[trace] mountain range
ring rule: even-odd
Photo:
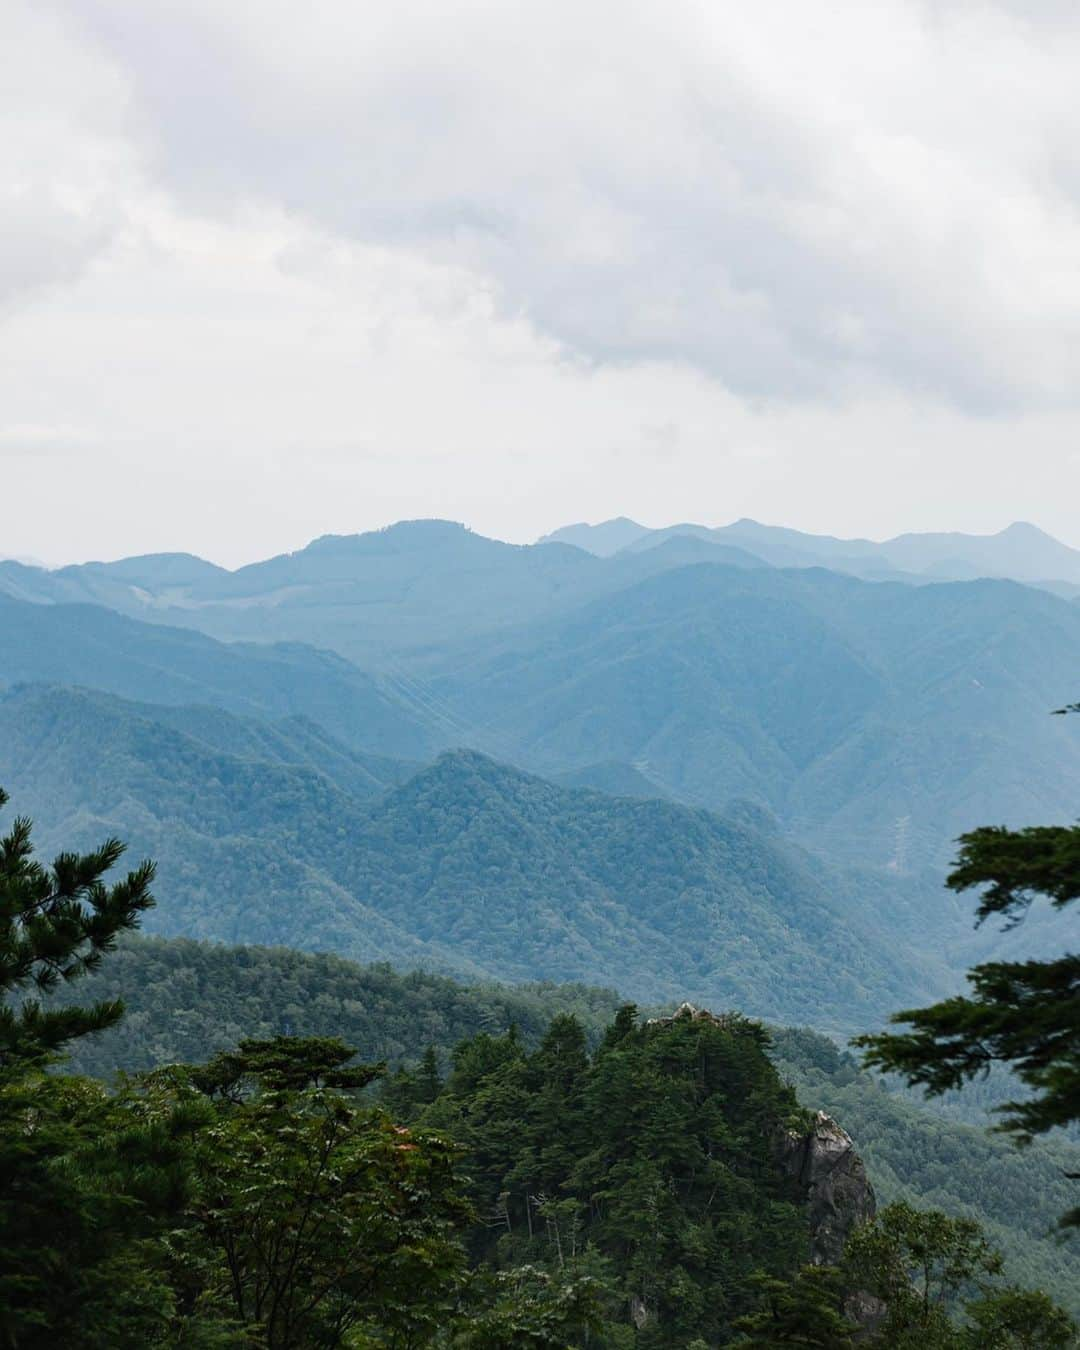
[[[602,558],[565,541],[518,548],[443,522],[407,522],[371,535],[325,538],[298,552],[230,572],[183,554],[49,571],[0,565],[0,779],[54,847],[114,831],[162,863],[161,931],[225,941],[279,943],[484,976],[602,981],[646,1000],[689,995],[768,1016],[847,1030],[873,1023],[889,1010],[954,986],[975,953],[1057,950],[1077,939],[1076,919],[1034,911],[1020,935],[970,931],[970,905],[941,890],[957,834],[980,824],[1069,821],[1080,798],[1080,720],[1048,716],[1079,692],[1080,605],[1014,579],[870,581],[839,568],[758,557],[761,527],[728,529],[721,538],[605,527]]]
[[[747,806],[724,816],[662,800],[644,800],[555,785],[468,751],[448,752],[423,770],[357,755],[292,720],[262,730],[219,710],[154,708],[88,690],[23,684],[0,699],[0,781],[36,823],[43,848],[87,847],[110,833],[129,841],[132,855],[156,858],[161,904],[148,919],[149,930],[219,941],[255,941],[514,980],[553,979],[617,985],[628,996],[654,1001],[689,996],[768,1017],[850,1030],[878,1021],[895,1003],[944,989],[950,971],[938,952],[917,956],[896,945],[898,933],[914,938],[933,920],[894,879],[832,868],[781,837],[769,820]],[[962,942],[964,925],[936,922],[939,938]]]
[[[743,518],[725,526],[714,527],[685,523],[652,530],[624,517],[594,525],[578,524],[564,527],[544,536],[540,543],[567,543],[601,557],[645,551],[674,538],[692,538],[739,548],[772,565],[783,567],[824,566],[870,579],[955,580],[1006,578],[1045,587],[1067,596],[1080,595],[1080,551],[1064,544],[1028,522],[1015,522],[995,534],[982,536],[955,532],[902,534],[882,542],[817,535]]]
[[[600,559],[568,544],[512,547],[442,522],[418,522],[363,536],[318,540],[307,549],[230,573],[180,554],[50,572],[0,567],[0,682],[83,683],[138,702],[211,705],[256,718],[307,717],[353,750],[416,763],[464,746],[556,781],[722,809],[735,797],[771,810],[794,839],[832,858],[939,880],[959,833],[984,820],[1016,825],[1071,817],[1080,789],[1080,729],[1046,714],[1074,697],[1080,661],[1080,605],[1003,578],[915,585],[862,579],[821,567],[773,567],[725,544],[675,536],[643,549]],[[359,650],[373,655],[367,670],[352,659]]]

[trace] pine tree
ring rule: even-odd
[[[20,817],[0,843],[0,1345],[24,1350],[77,1344],[89,1350],[115,1350],[154,1343],[172,1306],[156,1265],[152,1243],[156,1217],[175,1198],[177,1155],[167,1129],[148,1133],[123,1117],[100,1084],[42,1072],[74,1040],[113,1025],[123,1012],[118,1001],[50,1010],[32,998],[19,1007],[12,1000],[25,988],[43,994],[94,969],[120,933],[133,927],[150,904],[153,866],[147,862],[110,888],[103,879],[124,849],[114,838],[90,854],[61,853],[48,869],[33,859],[30,821]]]
[[[422,1105],[429,1105],[435,1101],[442,1089],[442,1080],[437,1052],[434,1045],[428,1045],[421,1060],[415,1080],[416,1101]]]
[[[31,999],[17,1009],[11,999],[25,988],[43,994],[96,968],[105,954],[113,948],[119,934],[136,926],[142,913],[155,904],[150,889],[155,865],[146,861],[110,888],[103,879],[124,853],[124,844],[112,837],[88,855],[62,851],[48,869],[33,857],[31,821],[19,816],[0,843],[0,1074],[49,1061],[71,1040],[111,1026],[122,1016],[123,1005],[115,1000],[88,1006],[44,1010],[38,999]],[[7,795],[0,788],[0,808],[7,803]]]
[[[927,1008],[901,1011],[890,1020],[909,1024],[911,1031],[864,1036],[856,1042],[867,1050],[866,1063],[884,1070],[897,1072],[934,1095],[959,1086],[999,1061],[1010,1065],[1032,1095],[999,1108],[1005,1115],[998,1128],[1025,1143],[1036,1135],[1080,1120],[1080,955],[1070,954],[1048,961],[995,962],[978,965],[968,973],[973,995],[950,998]],[[1019,830],[983,827],[962,837],[959,858],[946,884],[957,892],[984,886],[976,917],[979,924],[994,916],[1004,917],[1010,927],[1021,921],[1037,896],[1044,896],[1059,910],[1080,898],[1080,826],[1039,826]],[[1080,1225],[1080,1206],[1063,1215],[1062,1224]],[[1080,711],[1074,704],[1060,713]]]

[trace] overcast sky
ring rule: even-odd
[[[1023,517],[1080,546],[1080,8],[1067,0],[753,0],[392,0],[5,0],[0,15],[0,553],[58,561],[185,548],[229,565],[400,518],[440,515],[522,542],[565,522],[627,514],[653,525],[687,518],[717,525],[742,515],[832,533],[884,536],[908,529],[994,530]]]

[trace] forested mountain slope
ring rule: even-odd
[[[762,801],[806,844],[838,856],[909,872],[928,867],[941,876],[958,833],[986,820],[1015,824],[1069,818],[1080,795],[1080,728],[1047,715],[1073,695],[1080,666],[1080,609],[1048,594],[999,580],[918,587],[866,583],[821,570],[743,570],[704,564],[666,572],[541,627],[444,655],[434,694],[501,754],[550,774],[610,760],[632,764],[674,795],[719,808],[735,795]]]
[[[431,974],[398,975],[385,966],[362,967],[341,959],[282,950],[214,946],[181,940],[139,938],[126,942],[82,988],[61,991],[61,1001],[123,995],[129,1011],[119,1027],[79,1045],[70,1064],[72,1069],[108,1078],[118,1069],[137,1070],[177,1061],[198,1062],[248,1036],[338,1035],[357,1047],[363,1059],[415,1064],[429,1045],[436,1046],[444,1070],[456,1043],[481,1031],[498,1036],[516,1024],[526,1045],[535,1047],[552,1015],[570,1011],[594,1041],[621,1001],[615,992],[576,985],[510,987],[488,984],[468,986]],[[1022,1151],[977,1129],[943,1120],[880,1085],[826,1038],[808,1030],[775,1030],[774,1060],[805,1106],[831,1112],[853,1136],[883,1202],[900,1197],[978,1219],[1007,1252],[1011,1276],[1040,1284],[1079,1312],[1080,1248],[1075,1240],[1061,1242],[1050,1230],[1072,1195],[1063,1171],[1080,1169],[1080,1148],[1048,1140]]]
[[[22,682],[48,682],[85,685],[130,699],[165,704],[205,704],[248,716],[279,718],[298,714],[312,719],[350,745],[375,753],[422,760],[441,742],[426,711],[401,698],[395,690],[333,654],[298,645],[260,646],[222,643],[196,632],[144,623],[96,605],[43,605],[17,601],[0,594],[0,685]]]
[[[20,809],[34,816],[45,851],[61,842],[87,846],[109,832],[129,840],[132,854],[158,858],[160,904],[149,922],[159,931],[230,941],[277,943],[411,965],[425,963],[503,978],[616,981],[627,995],[652,1000],[686,996],[768,1017],[857,1030],[876,1023],[889,1009],[941,990],[950,980],[942,949],[966,931],[966,921],[936,926],[936,952],[921,957],[902,950],[899,935],[925,938],[930,911],[909,900],[895,881],[832,869],[770,832],[767,820],[745,810],[729,819],[666,801],[633,799],[559,787],[470,752],[451,753],[374,800],[361,800],[340,787],[339,752],[327,774],[306,764],[231,755],[152,716],[154,710],[86,691],[27,686],[0,699],[0,777]]]
[[[1080,1171],[1080,1145],[1058,1137],[1040,1139],[1025,1150],[983,1128],[948,1120],[904,1095],[898,1086],[861,1071],[853,1057],[827,1038],[806,1029],[775,1029],[772,1056],[783,1076],[794,1085],[802,1104],[833,1114],[854,1137],[882,1202],[904,1199],[916,1205],[976,1219],[1007,1255],[1011,1278],[1040,1285],[1075,1312],[1080,1313],[1080,1236],[1057,1228],[1058,1217],[1075,1201],[1075,1185],[1065,1174]]]
[[[1080,660],[1080,606],[1004,580],[912,586],[866,582],[816,568],[730,566],[712,561],[717,545],[689,537],[605,560],[564,545],[517,549],[439,522],[416,522],[372,535],[318,541],[304,551],[204,580],[171,557],[162,562],[165,580],[229,592],[199,603],[141,605],[144,614],[273,639],[304,635],[377,658],[377,676],[308,646],[225,644],[179,629],[125,619],[99,608],[1,602],[0,681],[31,679],[86,684],[147,702],[201,702],[260,717],[308,716],[353,748],[418,761],[442,749],[468,746],[548,776],[613,784],[722,809],[735,796],[766,805],[801,842],[830,856],[939,882],[958,834],[983,820],[1017,824],[1069,818],[1080,795],[1080,729],[1046,715],[1073,697]],[[42,575],[53,585],[76,586],[67,572]],[[161,560],[133,560],[141,580]]]

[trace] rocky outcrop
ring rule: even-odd
[[[849,1235],[856,1227],[873,1219],[876,1212],[876,1198],[864,1166],[849,1135],[826,1113],[818,1111],[807,1131],[786,1131],[780,1141],[779,1154],[783,1167],[797,1182],[806,1199],[810,1232],[810,1258],[814,1265],[838,1265]],[[856,1339],[860,1341],[878,1326],[885,1312],[885,1306],[877,1297],[862,1291],[853,1291],[846,1297],[844,1310],[848,1317],[863,1329]]]
[[[876,1215],[876,1198],[865,1167],[849,1135],[826,1113],[818,1110],[804,1129],[777,1129],[775,1158],[783,1172],[792,1178],[799,1199],[805,1204],[809,1231],[809,1257],[814,1265],[839,1265],[849,1236],[859,1225],[871,1221]],[[720,1027],[737,1027],[744,1022],[737,1014],[716,1014],[684,1001],[673,1014],[649,1019],[646,1026],[660,1028],[678,1022],[708,1023]],[[845,1313],[863,1329],[856,1339],[861,1341],[879,1324],[886,1309],[880,1300],[866,1292],[850,1292],[845,1301]],[[656,1314],[637,1296],[631,1302],[631,1321],[640,1331]]]
[[[828,1114],[818,1111],[808,1131],[786,1131],[781,1141],[779,1150],[783,1168],[795,1179],[806,1198],[810,1230],[810,1254],[813,1264],[837,1264],[848,1237],[855,1227],[872,1219],[876,1212],[875,1195],[864,1166],[849,1135]]]

